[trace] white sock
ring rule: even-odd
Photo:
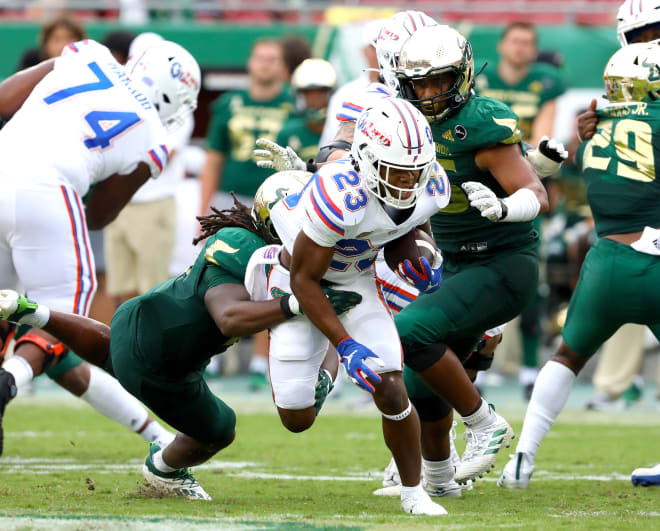
[[[33,380],[33,369],[27,360],[19,355],[14,355],[8,359],[2,366],[5,370],[13,375],[17,389],[19,390]]]
[[[140,430],[148,418],[148,413],[142,404],[122,387],[120,383],[106,372],[97,367],[90,365],[90,380],[88,388],[80,397],[91,405],[94,409],[106,417],[117,422],[133,431]]]
[[[524,452],[535,458],[539,445],[555,421],[559,413],[563,410],[576,377],[572,370],[560,363],[553,361],[548,361],[538,375],[530,401],[526,412],[522,429],[516,452]]]
[[[249,366],[249,372],[254,373],[266,374],[268,371],[268,360],[267,356],[259,355],[254,354],[251,359]]]
[[[153,442],[159,445],[162,450],[175,439],[175,435],[168,431],[159,423],[155,420],[152,420],[143,431],[138,433],[142,437],[148,442]]]
[[[496,415],[485,400],[481,399],[480,407],[473,413],[462,418],[463,423],[468,427],[475,428],[489,425],[496,421]]]
[[[406,486],[402,485],[401,490],[401,498],[411,497],[425,492],[422,485],[421,480],[418,485],[411,487]]]
[[[440,461],[429,461],[423,458],[422,460],[423,468],[423,476],[427,483],[433,485],[437,485],[451,481],[454,476],[454,466],[451,457],[448,458]]]
[[[162,472],[166,473],[170,473],[176,471],[177,469],[171,467],[164,462],[162,454],[164,453],[162,449],[152,455],[152,461],[156,469]]]

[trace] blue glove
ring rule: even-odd
[[[360,387],[370,392],[374,392],[374,387],[367,381],[367,377],[377,383],[381,382],[381,378],[368,367],[364,362],[366,358],[374,358],[379,366],[383,367],[384,363],[378,356],[365,346],[359,343],[350,337],[346,337],[338,343],[336,349],[340,357],[340,360],[354,383]]]
[[[409,259],[399,264],[398,272],[400,276],[411,283],[422,293],[431,293],[437,290],[442,285],[442,275],[443,263],[437,269],[433,269],[426,257],[421,257],[419,260],[421,268],[420,272],[414,267]]]

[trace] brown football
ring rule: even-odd
[[[419,258],[426,257],[430,264],[433,265],[434,251],[437,247],[434,241],[426,232],[416,229],[408,233],[386,244],[384,248],[384,258],[389,268],[396,272],[398,265],[407,259],[411,260],[413,267],[419,270]]]

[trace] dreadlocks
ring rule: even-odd
[[[212,214],[205,216],[197,216],[202,232],[199,237],[193,239],[193,245],[213,235],[223,228],[228,227],[235,227],[242,228],[249,231],[263,239],[267,244],[280,243],[275,241],[270,233],[261,226],[257,226],[251,214],[251,209],[239,201],[233,192],[230,192],[234,200],[234,204],[232,208],[228,209],[219,210],[211,206]]]

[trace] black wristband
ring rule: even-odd
[[[313,173],[315,173],[318,169],[318,165],[312,160],[306,162],[306,171]]]
[[[499,199],[498,199],[501,205],[502,213],[502,214],[499,219],[502,220],[503,220],[507,217],[508,213],[508,208],[506,204],[503,200]]]
[[[293,318],[295,314],[291,310],[289,306],[289,300],[291,296],[288,294],[280,297],[280,308],[285,317],[285,319],[289,319]]]

